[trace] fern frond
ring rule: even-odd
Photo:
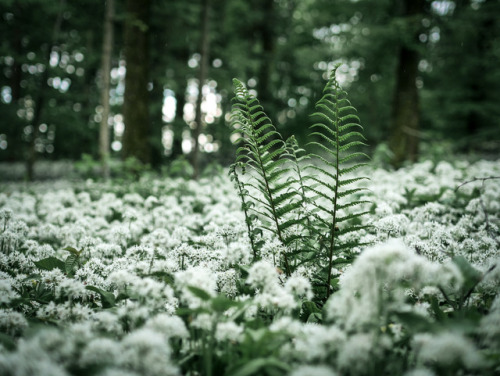
[[[315,110],[312,116],[318,120],[309,128],[311,129],[309,146],[314,146],[320,153],[311,154],[311,158],[317,162],[307,167],[308,171],[312,171],[319,176],[309,176],[308,179],[316,183],[316,187],[309,187],[316,197],[322,199],[323,203],[314,204],[318,210],[317,218],[330,218],[326,221],[322,219],[323,226],[326,225],[327,231],[323,236],[327,241],[326,253],[327,257],[326,279],[327,297],[331,294],[331,279],[334,254],[340,250],[338,223],[344,222],[349,223],[351,219],[356,219],[367,213],[363,212],[349,213],[339,218],[339,210],[354,207],[359,204],[353,196],[364,188],[343,189],[343,187],[356,183],[366,178],[364,177],[340,178],[362,166],[361,162],[350,166],[346,162],[366,156],[363,152],[351,151],[359,146],[365,146],[364,137],[358,129],[363,129],[355,108],[347,98],[346,92],[342,90],[336,79],[337,66],[332,72],[329,79],[324,88],[322,98],[316,103]],[[351,196],[352,201],[346,201]]]
[[[237,142],[240,146],[237,150],[236,160],[241,163],[245,163],[253,173],[249,175],[247,182],[242,182],[243,186],[253,190],[253,194],[248,196],[256,205],[251,209],[262,218],[263,222],[262,228],[275,234],[285,248],[290,244],[284,232],[289,227],[283,223],[287,223],[289,217],[297,219],[296,212],[302,199],[294,187],[298,185],[296,179],[286,177],[292,172],[287,147],[281,136],[274,126],[257,99],[251,95],[240,81],[234,79],[235,96],[233,100],[231,119],[236,132],[244,133],[244,137],[239,137]],[[287,275],[291,274],[290,265],[286,251],[283,257],[284,268]]]

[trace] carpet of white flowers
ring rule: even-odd
[[[240,202],[232,183],[224,173],[195,182],[181,179],[144,177],[131,183],[63,182],[1,185],[0,190],[0,375],[47,376],[78,375],[120,376],[149,375],[282,375],[307,376],[358,375],[493,375],[500,371],[500,179],[500,161],[420,163],[394,172],[372,168],[361,171],[371,178],[365,184],[370,214],[363,216],[363,223],[372,226],[355,234],[356,241],[371,244],[354,249],[358,254],[353,264],[335,268],[335,291],[324,304],[314,296],[310,269],[300,268],[288,278],[275,266],[273,257],[276,241],[263,234],[262,259],[253,261]]]

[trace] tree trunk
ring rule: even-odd
[[[400,167],[404,161],[409,160],[415,162],[418,155],[420,114],[418,89],[416,85],[416,81],[418,74],[419,54],[417,49],[421,18],[419,15],[423,15],[425,7],[425,0],[405,0],[403,5],[404,9],[404,15],[408,20],[408,22],[414,23],[415,27],[410,27],[409,43],[402,43],[399,50],[393,106],[391,134],[389,140],[389,146],[393,153],[392,164],[396,167]]]
[[[150,159],[149,130],[149,95],[148,91],[149,73],[149,66],[148,57],[149,53],[148,38],[148,25],[150,6],[150,0],[126,0],[126,7],[127,17],[124,30],[124,54],[126,62],[125,88],[123,110],[125,129],[123,136],[123,158],[134,157],[144,163],[149,163]]]
[[[110,142],[108,118],[110,111],[110,78],[112,51],[113,37],[114,0],[106,0],[106,7],[104,25],[104,29],[101,68],[102,77],[101,102],[103,108],[99,136],[99,149],[103,179],[109,179],[109,154]]]
[[[176,111],[175,118],[172,125],[173,129],[173,139],[172,148],[169,160],[174,160],[179,157],[183,155],[182,144],[183,136],[182,136],[186,123],[184,120],[184,107],[186,103],[186,86],[187,82],[184,78],[183,85],[178,86],[182,88],[178,93],[176,91]]]
[[[47,65],[41,76],[37,99],[36,98],[34,109],[34,115],[32,121],[32,128],[33,126],[26,163],[27,181],[34,181],[34,168],[37,157],[37,152],[36,147],[39,134],[39,127],[41,120],[43,107],[45,100],[45,89],[47,84],[50,56],[53,46],[58,42],[63,17],[62,17],[65,4],[65,0],[60,0],[58,12],[54,25],[51,38],[46,51],[46,59]]]
[[[193,168],[193,178],[198,179],[200,173],[199,158],[200,151],[199,150],[199,141],[198,139],[201,132],[202,124],[202,113],[201,106],[203,97],[202,88],[208,76],[208,65],[210,41],[209,37],[210,27],[210,0],[202,0],[201,23],[201,29],[200,52],[201,57],[200,62],[200,66],[198,78],[198,95],[196,103],[195,123],[195,127],[192,132],[194,142],[191,157],[191,161]]]

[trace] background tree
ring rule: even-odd
[[[109,121],[110,107],[110,76],[112,55],[113,37],[114,2],[114,1],[115,0],[106,0],[103,37],[102,60],[101,72],[102,78],[101,98],[102,108],[102,117],[99,134],[99,149],[101,160],[103,177],[108,180],[109,176],[109,151],[110,147],[109,128],[108,119]]]
[[[418,154],[420,119],[419,93],[417,88],[418,68],[420,60],[420,55],[419,51],[421,42],[419,38],[422,31],[422,23],[426,6],[426,0],[406,0],[399,3],[401,7],[400,30],[401,39],[398,48],[396,75],[396,83],[393,98],[392,123],[389,141],[389,146],[393,154],[391,163],[399,168],[405,160],[416,161]]]
[[[210,43],[210,22],[211,4],[210,0],[202,0],[200,26],[201,24],[200,52],[200,56],[198,80],[198,91],[195,109],[195,125],[192,133],[193,143],[191,154],[191,161],[194,171],[193,178],[198,179],[200,171],[199,160],[199,138],[204,122],[202,118],[203,87],[207,79],[209,66],[208,67]]]
[[[391,144],[394,150],[400,145],[409,145],[396,165],[418,158],[416,141],[425,153],[448,144],[458,151],[497,152],[500,143],[497,133],[499,113],[496,96],[500,89],[500,27],[496,20],[500,15],[499,0],[446,0],[440,1],[352,0],[275,0],[271,1],[211,0],[210,5],[215,22],[210,25],[210,56],[204,64],[210,69],[203,82],[217,98],[217,115],[203,125],[203,139],[209,138],[212,145],[200,145],[198,159],[200,169],[210,161],[231,162],[232,148],[226,118],[232,95],[231,78],[237,77],[258,94],[271,118],[284,137],[294,133],[302,144],[310,121],[306,115],[319,95],[328,71],[337,63],[342,64],[338,71],[339,80],[358,109],[370,145]],[[102,2],[91,0],[84,2],[65,2],[61,9],[59,0],[38,0],[22,1],[0,0],[2,42],[0,46],[0,161],[26,161],[31,140],[35,140],[37,159],[79,159],[83,153],[99,158],[99,126],[106,117],[100,96],[104,29],[102,19]],[[117,1],[111,72],[110,107],[114,139],[111,157],[119,156],[119,140],[123,142],[123,157],[133,156],[160,166],[183,154],[182,144],[199,138],[194,127],[196,103],[195,84],[200,80],[203,31],[201,20],[203,1],[138,2]],[[62,15],[59,39],[54,44],[50,39],[59,8]],[[175,117],[165,118],[165,98],[176,100]],[[40,93],[44,103],[37,126],[32,123]],[[121,134],[124,126],[121,115],[125,117],[125,134]],[[132,36],[142,38],[133,43]],[[206,116],[200,113],[202,123]]]
[[[125,128],[123,136],[123,158],[134,157],[144,163],[149,163],[151,156],[149,138],[150,134],[149,97],[148,86],[150,82],[149,71],[149,48],[148,39],[150,8],[150,0],[141,1],[135,0],[126,0],[123,51],[126,63],[125,87],[123,109]]]

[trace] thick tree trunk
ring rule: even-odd
[[[396,85],[394,95],[391,134],[389,140],[389,146],[394,154],[392,164],[396,167],[400,167],[404,161],[409,160],[413,162],[416,161],[418,154],[420,113],[418,89],[416,85],[416,81],[418,74],[419,54],[416,47],[418,43],[420,19],[419,15],[424,15],[425,0],[405,0],[404,5],[404,16],[416,27],[410,27],[413,33],[410,43],[404,43],[400,46],[398,60],[396,76]]]
[[[208,76],[208,65],[210,41],[210,0],[202,0],[201,27],[200,56],[201,55],[198,79],[198,86],[199,90],[196,104],[195,123],[195,127],[192,132],[192,136],[194,141],[191,157],[191,162],[194,170],[193,177],[195,179],[199,178],[200,170],[200,164],[199,157],[200,153],[199,146],[199,141],[198,139],[201,132],[202,124],[202,113],[201,106],[203,97],[202,88]]]
[[[148,91],[149,73],[148,23],[150,7],[150,0],[127,0],[126,5],[127,18],[124,30],[124,52],[126,64],[125,88],[123,110],[125,129],[123,136],[123,158],[134,157],[145,163],[150,163],[150,151],[149,136],[150,132],[149,115],[149,95]]]
[[[102,174],[104,179],[109,179],[109,154],[110,142],[108,118],[110,111],[110,78],[112,51],[113,37],[114,0],[106,0],[106,7],[105,15],[101,68],[102,77],[101,98],[101,103],[103,108],[99,136],[99,151],[101,162]]]

